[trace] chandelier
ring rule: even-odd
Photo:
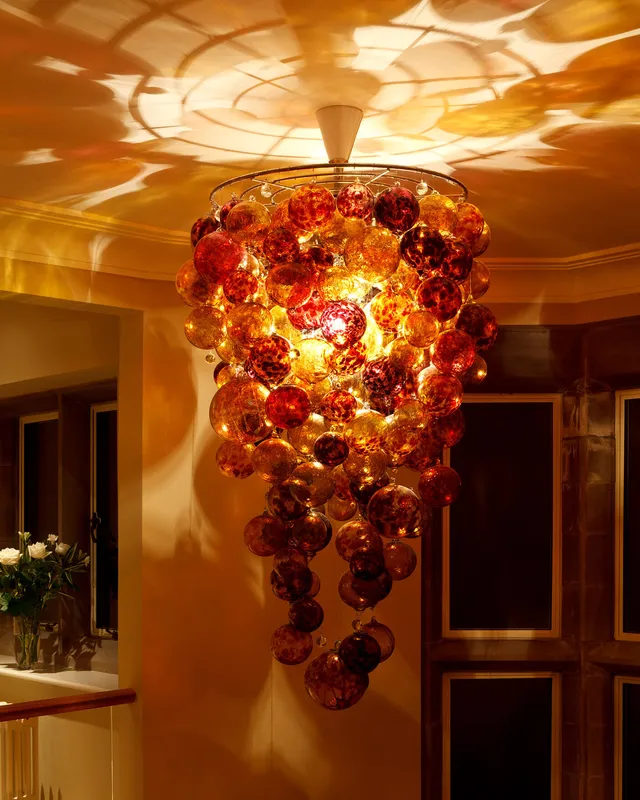
[[[461,406],[464,385],[479,383],[487,373],[482,353],[494,343],[498,325],[490,309],[478,303],[489,288],[489,270],[476,258],[486,251],[492,234],[479,209],[468,201],[466,188],[452,177],[424,169],[347,162],[362,114],[357,108],[331,107],[317,112],[330,163],[257,172],[222,183],[211,192],[211,213],[195,222],[190,233],[194,256],[180,268],[175,282],[181,299],[192,308],[184,325],[189,343],[205,351],[217,388],[210,405],[210,424],[222,440],[215,457],[223,475],[243,479],[255,473],[268,484],[265,511],[246,522],[243,541],[255,556],[272,559],[271,586],[276,597],[288,603],[288,621],[273,633],[270,652],[283,665],[307,663],[304,683],[311,698],[330,711],[350,708],[363,697],[372,671],[394,653],[394,632],[372,615],[394,586],[414,573],[418,559],[410,541],[430,529],[432,511],[451,504],[460,492],[458,473],[442,463],[443,450],[456,444],[465,432]],[[356,611],[352,628],[332,649],[320,632],[324,616],[313,558],[332,542],[346,569],[337,586],[341,600]],[[397,472],[401,466],[420,473],[417,493],[402,484]]]

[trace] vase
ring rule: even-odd
[[[34,617],[18,617],[18,638],[21,649],[17,657],[17,665],[19,669],[26,670],[31,669],[38,663],[38,653],[40,636],[39,633],[40,619],[38,615]]]

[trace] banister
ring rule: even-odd
[[[136,692],[132,689],[117,689],[112,690],[39,700],[14,703],[0,706],[0,723],[13,720],[52,715],[71,713],[81,711],[133,703],[136,699]]]

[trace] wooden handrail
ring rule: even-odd
[[[136,699],[136,692],[132,689],[118,689],[113,690],[62,697],[0,705],[0,722],[5,722],[20,719],[69,713],[133,703]]]

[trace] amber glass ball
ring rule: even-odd
[[[373,395],[393,396],[402,390],[404,383],[404,377],[401,369],[394,365],[388,357],[381,357],[367,363],[363,373],[363,382],[368,391]]]
[[[456,316],[462,304],[462,295],[459,287],[451,281],[438,275],[425,279],[418,288],[416,294],[417,302],[440,322],[444,322]]]
[[[419,274],[425,276],[434,271],[439,269],[443,261],[446,251],[445,241],[439,233],[422,224],[418,224],[403,235],[400,246],[402,257],[407,264],[416,269]]]
[[[388,461],[385,452],[381,450],[377,450],[372,452],[366,453],[350,452],[348,457],[345,461],[343,467],[345,473],[349,480],[356,482],[361,485],[375,482],[381,478],[386,472]]]
[[[289,602],[293,602],[305,596],[307,596],[313,585],[313,575],[311,571],[308,567],[299,567],[288,570],[283,576],[275,570],[271,572],[270,579],[271,587],[274,594],[278,599]]]
[[[288,214],[291,221],[301,229],[310,232],[317,231],[330,221],[336,209],[336,202],[331,192],[324,187],[313,184],[308,184],[295,190],[289,199],[288,206]]]
[[[361,627],[360,632],[373,636],[377,641],[381,649],[381,654],[380,663],[384,662],[393,654],[395,647],[395,638],[393,633],[390,628],[374,619]]]
[[[253,473],[252,458],[253,445],[244,445],[229,441],[223,441],[216,451],[216,460],[218,467],[224,476],[242,479],[249,477]]]
[[[482,350],[488,349],[494,344],[497,337],[498,329],[498,323],[493,313],[485,306],[477,304],[466,304],[461,309],[456,322],[456,328],[463,331],[469,335],[473,340],[477,349]]]
[[[350,570],[355,577],[365,581],[377,579],[385,570],[385,562],[382,552],[376,548],[359,548],[353,554],[350,560]]]
[[[453,230],[453,235],[459,239],[463,239],[472,246],[479,239],[482,234],[484,227],[484,219],[480,210],[474,205],[467,202],[459,205],[457,209],[457,218],[455,226]]]
[[[271,640],[271,651],[275,659],[281,663],[287,665],[295,665],[300,664],[307,660],[313,649],[313,639],[308,631],[295,627],[292,623],[279,627],[274,633]]]
[[[392,541],[385,544],[383,552],[385,567],[392,580],[397,581],[406,579],[413,573],[417,565],[417,556],[414,549],[407,543],[403,541]]]
[[[346,266],[351,273],[370,283],[376,283],[390,278],[397,271],[400,261],[400,248],[397,238],[386,228],[377,226],[365,228],[361,236],[350,238],[345,247],[344,256]]]
[[[408,468],[420,472],[427,468],[436,464],[440,461],[442,448],[427,438],[421,438],[413,449],[408,454],[404,464]]]
[[[289,373],[291,366],[291,360],[290,356],[291,346],[288,340],[278,335],[272,335],[259,340],[253,344],[247,364],[248,370],[253,372],[258,379],[269,385],[277,384]]]
[[[420,501],[417,495],[409,488],[398,484],[391,484],[380,489],[373,495],[368,504],[367,511],[368,520],[378,533],[388,538],[401,538],[410,534],[419,522],[420,516]]]
[[[367,674],[373,671],[379,664],[381,660],[381,648],[376,638],[366,633],[360,631],[349,635],[342,640],[339,649],[339,656],[347,667],[355,673]]]
[[[358,611],[374,607],[388,596],[392,587],[392,580],[385,571],[378,578],[371,580],[363,580],[355,577],[349,570],[341,578],[338,585],[338,593],[343,602]]]
[[[273,330],[273,320],[267,308],[258,303],[244,303],[235,306],[227,316],[227,332],[229,337],[234,343],[243,347],[249,347],[259,340],[270,335]]]
[[[485,220],[483,227],[482,232],[476,241],[472,245],[472,252],[475,257],[482,255],[488,248],[491,242],[491,229]]]
[[[487,372],[487,363],[480,355],[476,355],[474,362],[467,372],[462,376],[462,380],[465,385],[472,385],[470,386],[479,385],[486,378]]]
[[[415,225],[419,216],[419,204],[412,192],[400,186],[393,186],[381,192],[375,200],[374,209],[375,218],[379,224],[397,234],[404,233]]]
[[[339,390],[333,390],[324,395],[320,404],[320,412],[326,420],[332,422],[345,423],[354,419],[358,405],[357,399],[349,391]]]
[[[441,373],[458,376],[464,373],[472,366],[476,355],[474,343],[470,336],[460,330],[452,329],[441,332],[431,348],[431,362]]]
[[[329,351],[326,362],[329,371],[337,375],[352,375],[362,368],[366,362],[367,354],[366,344],[362,340],[349,347],[344,349],[336,348]]]
[[[302,388],[288,384],[276,388],[267,396],[265,409],[268,419],[279,428],[295,428],[302,425],[307,419],[311,412],[311,405],[308,395]]]
[[[268,436],[274,426],[266,415],[266,402],[269,392],[260,382],[247,379],[235,379],[230,381],[217,391],[212,400],[209,413],[211,426],[221,438],[241,444],[254,443]]]
[[[383,415],[374,411],[363,411],[356,414],[355,418],[345,427],[345,438],[350,449],[360,453],[370,453],[381,449],[383,444],[386,431],[386,421]]]
[[[324,419],[319,414],[311,414],[307,420],[302,425],[290,429],[287,434],[289,442],[297,451],[303,455],[310,455],[313,453],[315,442],[320,435],[325,432],[325,426]]]
[[[329,467],[334,467],[344,462],[347,458],[349,454],[349,448],[344,437],[340,434],[332,432],[327,432],[318,437],[314,446],[314,455],[317,461]]]
[[[452,232],[455,226],[457,219],[457,212],[455,203],[448,197],[438,194],[432,194],[424,197],[419,200],[419,221],[425,225],[429,229],[444,234],[448,234]]]
[[[272,556],[287,545],[289,533],[284,523],[280,520],[266,514],[262,514],[251,519],[244,528],[244,542],[248,549],[255,555],[263,557]]]
[[[269,438],[257,445],[253,450],[251,458],[252,467],[255,472],[262,480],[272,483],[280,482],[286,479],[297,466],[298,458],[296,451],[289,443],[277,438]]]
[[[408,342],[415,347],[424,348],[428,347],[436,338],[439,330],[439,325],[437,319],[429,311],[423,310],[419,310],[411,313],[403,319],[401,327],[401,332]]]
[[[334,264],[334,256],[330,249],[326,247],[313,245],[300,252],[299,263],[311,268],[315,272],[322,272]]]
[[[408,264],[403,260],[401,260],[399,267],[391,278],[387,281],[386,288],[390,288],[398,291],[406,289],[411,291],[415,291],[421,282],[422,278],[416,269]]]
[[[328,359],[331,349],[327,342],[319,338],[304,339],[297,343],[296,348],[299,355],[292,360],[292,371],[297,377],[310,383],[316,383],[326,378],[329,373]]]
[[[349,347],[362,338],[365,332],[367,323],[365,314],[359,306],[351,301],[330,302],[322,314],[320,322],[322,333],[326,341],[336,347],[341,348]]]
[[[281,307],[289,309],[306,303],[311,297],[314,287],[314,276],[310,269],[299,264],[281,264],[271,269],[267,275],[265,286],[267,292],[272,301]]]
[[[366,224],[364,220],[353,218],[346,218],[336,211],[330,221],[316,234],[321,237],[322,245],[324,248],[337,255],[343,255],[346,246],[349,241],[360,236],[365,232]],[[319,264],[315,267],[321,272],[323,265]]]
[[[455,411],[445,416],[430,417],[429,422],[425,431],[425,435],[434,443],[442,448],[450,448],[459,442],[464,434],[465,426],[462,410],[459,408]]]
[[[476,302],[486,294],[490,287],[490,272],[487,266],[481,261],[475,260],[469,276],[469,292],[474,302]]]
[[[225,280],[223,285],[225,298],[233,304],[243,303],[258,291],[258,282],[257,278],[245,269],[238,269],[231,273]]]
[[[418,372],[428,365],[429,361],[428,354],[426,350],[416,347],[408,342],[403,336],[399,336],[390,343],[387,349],[388,359],[391,365],[403,375],[403,383],[402,390],[410,391],[409,375],[413,372]],[[396,397],[389,396],[387,399],[393,399],[395,404]]]
[[[344,524],[340,529],[335,540],[336,549],[340,557],[349,563],[355,551],[361,548],[370,549],[377,549],[382,551],[383,543],[379,535],[373,526],[365,520],[361,519]]]
[[[441,375],[426,369],[418,375],[417,393],[418,397],[429,413],[435,416],[442,416],[453,413],[461,405],[463,390],[460,381],[455,377],[448,375]]]
[[[287,522],[303,516],[307,513],[307,507],[298,501],[292,492],[292,484],[289,478],[282,482],[273,485],[266,494],[266,501],[267,509],[271,515],[276,517],[281,520]]]
[[[419,481],[418,488],[421,497],[429,506],[441,508],[449,505],[457,499],[461,486],[461,482],[458,473],[450,467],[442,465],[436,465],[426,469],[422,474]]]
[[[371,315],[379,327],[383,330],[395,332],[403,321],[405,317],[409,315],[413,309],[413,298],[408,290],[396,292],[389,290],[383,290],[374,297],[370,305],[370,311]]]
[[[300,246],[297,237],[291,229],[282,226],[270,228],[265,237],[262,246],[263,253],[267,260],[272,264],[280,264],[293,263],[297,262],[300,252]]]
[[[426,426],[429,418],[425,408],[417,399],[408,399],[402,401],[395,409],[394,415],[398,422],[410,428],[421,430]]]
[[[358,182],[343,187],[340,191],[337,197],[337,209],[344,217],[361,219],[367,221],[371,220],[373,213],[374,197],[370,189],[366,186]]]
[[[220,226],[220,223],[211,215],[198,218],[193,224],[190,233],[191,246],[194,248],[202,237],[217,230]]]
[[[325,300],[330,301],[348,300],[358,299],[365,294],[364,285],[360,279],[349,271],[346,267],[337,265],[329,267],[325,270],[317,274],[317,289],[320,294]]]
[[[388,422],[384,446],[385,452],[394,456],[398,459],[409,454],[418,444],[420,437],[420,433],[419,429],[408,426],[405,421],[394,413],[393,417]]]
[[[312,632],[320,628],[324,620],[324,612],[322,606],[312,598],[306,597],[292,603],[289,610],[289,619],[291,624],[298,630],[308,632]]]
[[[214,287],[204,278],[198,273],[194,266],[193,259],[189,259],[182,266],[177,274],[175,283],[177,292],[184,303],[192,307],[202,306],[210,297]]]
[[[290,542],[310,557],[325,548],[331,540],[332,534],[332,527],[328,518],[323,514],[317,511],[310,511],[309,513],[291,522],[289,530]]]
[[[326,502],[334,493],[335,485],[331,468],[315,461],[311,461],[299,465],[293,472],[290,477],[291,491],[293,495],[299,502],[308,507],[317,507]]]
[[[189,342],[194,346],[201,349],[212,349],[219,345],[226,337],[225,315],[220,311],[210,306],[204,305],[193,309],[185,321],[184,328],[185,334]]]
[[[193,258],[195,267],[198,273],[213,284],[220,284],[224,282],[225,278],[239,267],[245,256],[246,252],[243,247],[232,239],[226,232],[218,230],[203,237],[196,245]]]
[[[321,706],[332,711],[348,709],[354,706],[364,695],[368,686],[368,675],[364,673],[357,673],[350,671],[335,651],[328,651],[321,654],[311,661],[305,672],[305,687],[310,697]]]
[[[252,200],[239,202],[231,208],[226,218],[225,229],[233,240],[241,244],[253,244],[257,238],[263,238],[271,219],[269,212],[263,204]]]
[[[358,508],[356,502],[353,500],[340,498],[336,494],[327,502],[327,511],[330,517],[338,521],[344,521],[354,518]]]

